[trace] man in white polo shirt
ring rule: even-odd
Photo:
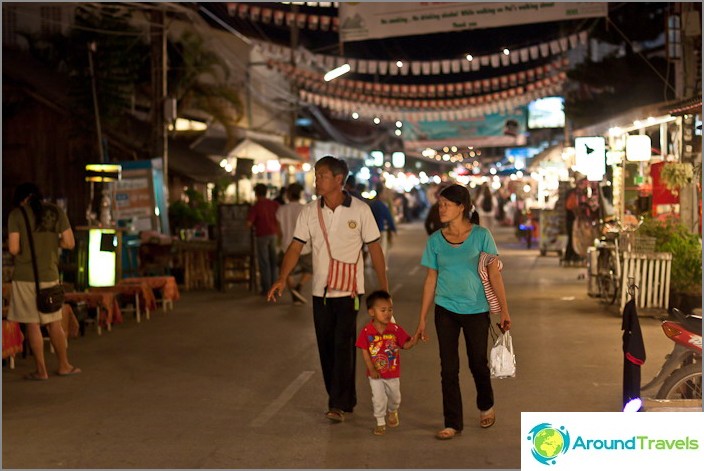
[[[289,274],[295,267],[302,250],[307,242],[312,243],[313,259],[313,305],[315,330],[325,386],[328,394],[328,410],[324,415],[333,422],[344,422],[345,413],[352,413],[356,403],[355,372],[356,358],[355,344],[356,336],[356,319],[364,288],[364,263],[361,254],[363,245],[367,244],[371,260],[379,282],[379,289],[388,290],[384,256],[380,244],[380,233],[370,208],[365,202],[353,197],[342,189],[349,170],[344,160],[326,155],[315,164],[315,186],[319,199],[307,204],[299,215],[291,242],[282,261],[279,277],[271,287],[267,299],[276,301],[276,294],[281,297]],[[331,263],[330,255],[335,260],[352,267],[353,278],[348,290],[328,289],[328,276]],[[322,215],[324,228],[318,216]]]

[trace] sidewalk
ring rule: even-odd
[[[70,343],[70,358],[84,373],[73,377],[51,376],[48,382],[24,382],[21,377],[32,370],[32,358],[18,359],[15,371],[3,368],[3,468],[518,468],[520,464],[520,411],[620,411],[622,367],[620,314],[586,295],[586,281],[577,278],[585,269],[560,267],[556,255],[540,256],[537,247],[527,251],[516,240],[510,228],[497,230],[512,318],[517,364],[516,378],[493,381],[498,422],[491,429],[479,429],[472,381],[467,369],[462,370],[466,428],[462,436],[445,443],[432,438],[442,426],[439,363],[434,328],[429,326],[430,341],[403,353],[401,425],[381,437],[373,437],[370,393],[362,361],[358,361],[357,407],[350,421],[332,425],[323,416],[326,402],[312,322],[311,305],[293,306],[287,294],[275,305],[241,288],[231,292],[183,292],[172,313],[154,312],[150,320],[137,324],[132,316],[99,337],[93,330]],[[426,236],[421,223],[402,225],[389,258],[389,273],[397,320],[407,331],[415,331],[424,272],[419,263]],[[671,347],[656,319],[643,318],[641,322],[648,358],[642,370],[644,382],[655,374]],[[359,327],[367,320],[365,311],[357,318]],[[55,368],[55,359],[48,354],[49,369]],[[373,274],[367,284],[368,291],[376,284]]]

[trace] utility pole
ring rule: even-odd
[[[290,31],[290,63],[292,67],[296,66],[295,52],[298,46],[299,39],[298,18],[299,6],[295,4],[291,5],[291,10],[293,14],[293,20]],[[298,109],[298,89],[294,77],[291,77],[291,92],[293,96],[293,109],[291,113],[291,118],[289,130],[289,146],[295,150],[296,134],[296,125]]]
[[[98,145],[98,150],[101,164],[105,162],[102,138],[102,130],[99,109],[94,65],[93,60],[93,55],[97,49],[97,45],[95,41],[88,43],[88,51],[89,69],[91,80],[91,86],[96,126],[96,130]]]
[[[674,63],[676,100],[681,100],[694,97],[696,93],[697,69],[697,61],[695,55],[695,38],[701,35],[701,20],[697,11],[692,3],[679,2],[674,5],[674,14],[668,18],[668,38],[672,41],[668,50]],[[691,232],[696,233],[699,227],[698,195],[695,183],[691,183],[680,189],[679,196],[681,221]],[[694,115],[686,114],[679,118],[679,122],[681,131],[680,152],[679,158],[681,163],[697,164],[697,158],[701,163],[701,150],[697,153],[693,144],[694,132]]]
[[[164,200],[168,203],[169,190],[168,181],[168,138],[165,115],[167,84],[167,67],[165,15],[163,10],[157,6],[151,13],[151,24],[150,28],[151,46],[152,94],[152,157],[163,157]]]

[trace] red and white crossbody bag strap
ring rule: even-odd
[[[326,294],[328,289],[332,289],[340,291],[347,291],[351,292],[354,298],[357,294],[357,267],[361,251],[358,255],[358,257],[354,263],[347,263],[337,260],[332,256],[326,228],[323,218],[322,208],[318,204],[318,216],[320,225],[322,230],[330,260],[328,277],[325,292]]]

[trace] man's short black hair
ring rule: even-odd
[[[366,301],[367,309],[373,308],[376,301],[380,300],[384,300],[391,301],[392,297],[387,291],[383,290],[376,290],[367,296]]]
[[[322,166],[329,168],[328,169],[332,172],[333,176],[342,175],[343,182],[346,181],[349,171],[349,169],[345,161],[337,158],[330,155],[326,155],[319,160],[315,163],[316,170]]]
[[[295,182],[288,186],[287,191],[287,196],[290,202],[291,201],[297,201],[300,199],[303,188],[299,183]]]
[[[266,185],[262,183],[259,183],[255,185],[254,189],[255,195],[260,197],[264,197],[267,195],[268,189]]]

